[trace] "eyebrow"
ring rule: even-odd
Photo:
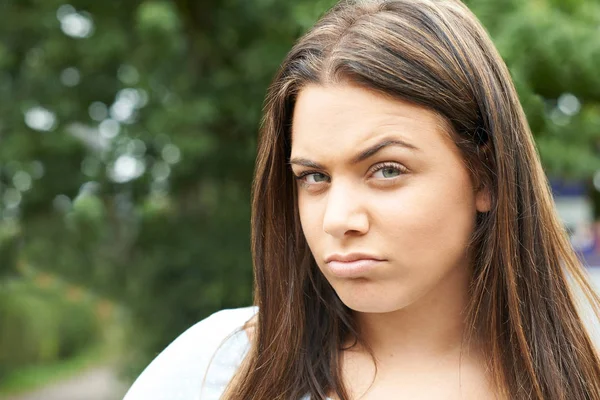
[[[384,148],[392,146],[402,147],[415,152],[421,151],[419,148],[403,140],[397,139],[386,139],[362,151],[352,158],[350,162],[353,165],[357,164],[371,157]],[[292,164],[304,166],[309,168],[322,169],[326,169],[323,165],[308,159],[295,157],[288,162]]]

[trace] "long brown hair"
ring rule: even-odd
[[[506,66],[477,18],[458,0],[375,0],[371,1],[342,1],[327,13],[289,52],[268,92],[258,149],[252,204],[252,246],[255,277],[255,304],[260,307],[250,351],[225,393],[225,399],[298,399],[309,393],[312,399],[324,399],[327,393],[335,393],[341,399],[349,399],[340,373],[340,351],[345,337],[361,340],[351,314],[318,270],[301,231],[296,201],[295,183],[289,167],[291,118],[297,93],[307,84],[325,85],[348,81],[391,97],[410,101],[441,114],[451,124],[453,137],[477,185],[488,189],[492,199],[491,211],[478,215],[472,242],[473,272],[467,322],[470,330],[485,342],[489,366],[499,396],[512,399],[600,399],[600,356],[583,321],[578,299],[583,297],[597,319],[600,315],[600,299],[591,287],[586,274],[571,247],[556,212],[527,122]]]

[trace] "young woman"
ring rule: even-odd
[[[253,196],[252,236],[255,277],[255,308],[222,311],[197,324],[166,349],[137,380],[126,399],[344,399],[479,399],[600,400],[600,356],[592,332],[599,316],[600,301],[569,244],[557,215],[526,119],[506,67],[483,28],[469,10],[457,0],[377,0],[360,2],[342,1],[328,13],[292,48],[269,90],[258,151]]]

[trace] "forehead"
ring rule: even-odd
[[[391,98],[370,90],[349,84],[327,86],[309,85],[300,90],[294,109],[292,124],[292,153],[299,152],[318,153],[360,148],[381,137],[392,135],[423,149],[439,146],[455,146],[449,134],[451,128],[446,120],[435,112],[409,102]]]

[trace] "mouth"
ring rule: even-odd
[[[386,261],[379,257],[367,254],[359,253],[350,253],[352,254],[342,255],[336,254],[326,258],[325,262],[331,274],[339,278],[357,278],[366,276],[373,270],[377,268]]]

